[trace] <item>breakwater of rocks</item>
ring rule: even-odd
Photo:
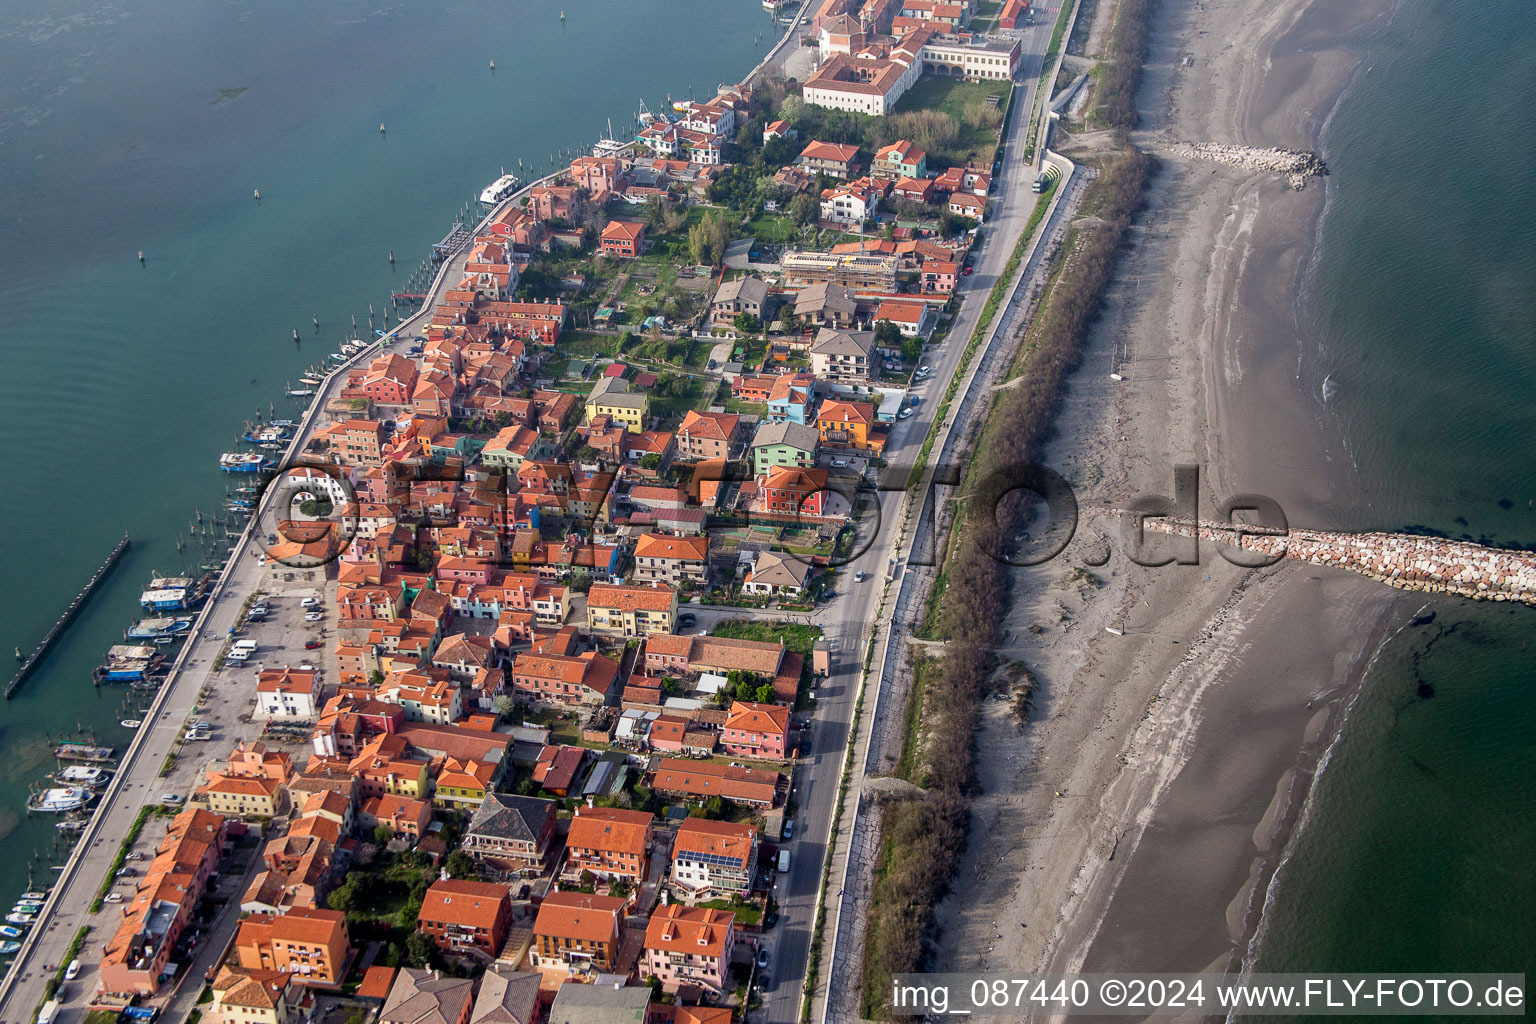
[[[1144,530],[1201,539],[1274,558],[1283,557],[1315,564],[1343,568],[1404,590],[1452,594],[1474,599],[1536,605],[1536,554],[1420,535],[1385,533],[1346,534],[1303,530],[1277,531],[1245,526],[1241,530],[1225,524],[1171,517],[1143,518]]]
[[[1176,156],[1225,164],[1252,170],[1272,172],[1285,175],[1292,188],[1298,191],[1304,188],[1309,177],[1321,177],[1328,173],[1326,165],[1319,155],[1311,152],[1204,142],[1186,142],[1173,143],[1169,150]]]

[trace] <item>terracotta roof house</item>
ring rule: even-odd
[[[540,970],[563,970],[572,975],[608,972],[614,969],[622,940],[626,901],[621,898],[602,895],[560,891],[550,894],[541,905],[533,930],[532,964]]]
[[[675,587],[687,582],[702,585],[707,582],[710,536],[678,536],[645,532],[638,538],[634,551],[635,567],[634,576],[636,580],[652,584],[665,584]]]
[[[689,409],[676,433],[678,451],[683,456],[692,459],[732,458],[741,443],[742,423],[740,415],[729,413],[700,412]]]
[[[599,238],[599,249],[605,255],[622,258],[632,258],[640,255],[643,250],[646,229],[643,223],[613,220],[604,229]]]
[[[670,879],[671,889],[689,903],[746,894],[750,890],[758,853],[757,832],[753,825],[690,817],[679,824],[673,846]]]
[[[870,168],[870,176],[895,180],[903,177],[912,178],[920,178],[925,176],[927,171],[927,153],[904,138],[877,151]]]
[[[587,596],[588,629],[594,633],[626,637],[673,632],[677,613],[677,592],[669,587],[592,584]]]
[[[717,995],[725,989],[735,940],[734,915],[728,911],[670,904],[653,913],[647,925],[645,944],[645,971],[661,981],[664,988],[674,990],[680,985],[691,985]]]
[[[511,671],[513,690],[530,697],[568,705],[603,704],[618,678],[619,665],[604,655],[589,651],[577,656],[566,656],[519,653],[514,659]]]
[[[567,861],[564,874],[575,878],[588,871],[604,879],[623,878],[637,885],[645,879],[649,862],[649,849],[652,838],[654,816],[649,812],[620,809],[578,806],[567,837]]]
[[[713,796],[756,807],[771,808],[777,804],[784,785],[784,776],[778,772],[682,759],[664,758],[653,777],[653,788],[660,793],[701,801]]]
[[[494,959],[505,940],[512,921],[511,907],[506,885],[462,879],[447,879],[436,882],[427,889],[418,916],[418,925],[444,953],[482,956],[488,960]]]
[[[788,754],[789,709],[781,705],[736,701],[732,705],[721,736],[721,747],[729,753],[741,756],[768,759],[784,759]]]
[[[241,921],[234,944],[240,966],[288,972],[301,984],[330,988],[338,987],[349,967],[352,953],[345,915],[337,910],[295,907],[280,915],[254,914]]]
[[[497,878],[539,874],[546,869],[556,830],[555,802],[548,800],[491,792],[474,812],[461,840],[461,847],[485,873]]]
[[[798,164],[810,173],[821,172],[830,177],[847,179],[852,177],[859,150],[857,146],[828,143],[813,140],[804,147],[798,159]]]

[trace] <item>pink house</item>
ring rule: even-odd
[[[659,979],[665,989],[674,990],[680,985],[692,985],[718,994],[724,990],[735,940],[734,915],[726,911],[671,904],[659,909],[651,918],[646,931],[644,971]]]
[[[756,758],[782,759],[786,757],[788,746],[789,710],[788,706],[736,701],[732,705],[721,735],[721,746],[727,753]]]
[[[644,653],[644,673],[651,676],[671,676],[683,677],[689,674],[689,664],[693,637],[658,633],[647,638]]]

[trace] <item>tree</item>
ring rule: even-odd
[[[406,938],[405,949],[405,957],[410,966],[417,968],[425,968],[432,962],[436,955],[437,949],[431,938],[423,932],[414,931]]]
[[[601,453],[596,448],[590,445],[584,445],[579,450],[577,454],[578,459],[584,463],[588,463],[596,461]]]
[[[912,335],[901,339],[901,352],[904,359],[910,362],[914,362],[918,360],[921,354],[923,344],[921,336]]]
[[[820,213],[819,203],[809,194],[801,194],[794,197],[789,206],[789,214],[795,223],[803,227],[811,225],[818,221]]]
[[[373,837],[375,844],[381,847],[386,846],[394,836],[389,825],[381,823],[374,828]]]
[[[499,694],[492,699],[493,708],[497,711],[500,716],[507,717],[513,714],[517,705],[516,699],[512,696],[508,694]]]
[[[640,467],[651,472],[655,470],[661,465],[662,456],[658,453],[653,452],[645,454],[640,460]]]
[[[875,345],[885,348],[898,348],[901,343],[901,332],[898,326],[894,322],[883,318],[876,321],[874,327]]]
[[[754,334],[761,327],[759,319],[746,311],[736,315],[733,321],[733,325],[738,332],[745,336]]]
[[[731,225],[722,211],[712,211],[690,229],[688,237],[690,256],[697,265],[715,266],[720,262],[732,237]]]
[[[445,862],[445,866],[450,876],[455,879],[472,878],[476,875],[476,867],[472,859],[463,850],[456,850],[449,854]]]
[[[368,678],[369,685],[376,688],[384,682],[385,677],[382,671],[375,669],[370,672]]]
[[[770,684],[763,684],[756,689],[754,696],[755,702],[763,704],[772,703],[775,695],[774,687]]]
[[[325,899],[330,909],[349,914],[356,910],[359,902],[355,888],[349,884],[345,884],[330,892]]]

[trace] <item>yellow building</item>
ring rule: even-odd
[[[603,377],[587,397],[584,413],[584,423],[591,424],[595,417],[603,415],[608,416],[612,422],[623,424],[628,431],[635,433],[644,432],[649,408],[648,394],[631,392],[629,382],[621,378]]]
[[[271,818],[283,811],[287,804],[286,790],[278,781],[269,778],[225,776],[214,774],[206,786],[196,792],[195,796],[205,803],[210,811],[230,817],[249,818]]]
[[[289,1024],[290,1008],[288,996],[290,976],[284,972],[254,968],[223,966],[212,984],[212,1001],[203,1018],[213,1024]]]
[[[496,765],[472,760],[462,762],[449,756],[445,761],[437,779],[433,802],[436,807],[451,809],[474,809],[483,803],[487,791],[492,788],[496,773]]]
[[[592,584],[587,597],[588,628],[591,632],[609,635],[633,636],[674,632],[677,615],[677,592],[669,587]]]

